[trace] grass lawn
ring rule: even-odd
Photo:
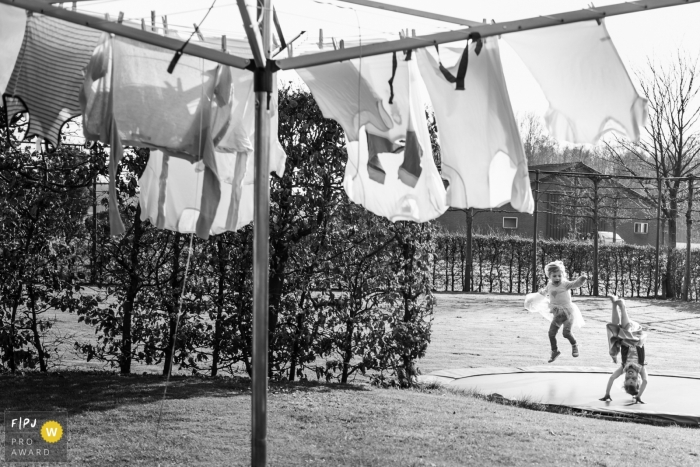
[[[440,389],[406,390],[378,389],[361,382],[348,386],[307,383],[274,383],[270,386],[268,436],[270,466],[318,465],[379,466],[591,465],[595,466],[700,465],[700,430],[626,423],[512,407]],[[246,378],[172,378],[157,438],[156,431],[164,380],[153,374],[123,377],[111,373],[66,371],[46,375],[0,376],[0,410],[66,410],[70,413],[70,465],[121,466],[144,465],[190,466],[249,465],[250,389]],[[450,368],[532,365],[545,363],[548,356],[547,324],[539,315],[521,311],[522,297],[511,296],[439,294],[431,347],[419,365],[424,372]],[[650,369],[700,371],[700,312],[693,307],[639,300],[628,302],[632,318],[651,328],[647,354]],[[582,343],[582,355],[577,360],[564,353],[557,365],[614,367],[607,356],[604,324],[609,313],[609,303],[601,299],[582,299],[577,301],[589,323],[577,337]],[[654,391],[652,378],[647,391]]]

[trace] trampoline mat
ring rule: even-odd
[[[612,369],[593,367],[559,367],[541,366],[521,368],[483,368],[441,371],[419,377],[421,382],[436,382],[455,389],[476,391],[483,394],[498,394],[507,399],[562,406],[602,413],[635,416],[651,420],[670,422],[686,425],[700,425],[700,374],[686,373],[649,374],[648,385],[642,398],[645,404],[634,404],[632,397],[622,389],[623,377],[617,378],[611,390],[611,403],[597,400],[603,396]]]

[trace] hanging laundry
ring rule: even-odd
[[[391,119],[387,114],[382,104],[382,100],[367,82],[365,76],[368,66],[360,69],[351,62],[340,62],[295,70],[309,88],[325,118],[334,119],[341,125],[348,141],[357,141],[359,137],[358,131],[360,127],[366,124],[371,124],[379,130],[387,130],[392,127]],[[390,74],[385,78],[385,82],[390,78]]]
[[[478,42],[469,44],[469,66],[466,75],[464,91],[455,90],[455,86],[445,78],[436,59],[425,49],[416,50],[418,65],[432,102],[438,126],[441,154],[442,177],[449,181],[447,192],[447,205],[459,208],[495,208],[509,203],[518,211],[532,213],[534,206],[529,180],[527,162],[512,109],[502,69],[498,42],[492,38],[484,40],[478,57],[475,49],[480,46]],[[458,73],[458,65],[447,69],[455,77]],[[459,55],[463,50],[455,50]]]
[[[631,140],[638,141],[647,117],[647,102],[637,92],[620,58],[603,21],[600,24],[590,21],[504,35],[505,40],[517,53],[538,82],[550,105],[545,117],[550,134],[557,139],[579,144],[587,143],[594,144],[608,131],[615,130],[625,133]]]
[[[445,189],[433,159],[432,147],[425,112],[425,104],[420,91],[420,74],[415,61],[395,61],[391,55],[363,58],[363,74],[376,94],[382,98],[382,103],[392,121],[392,129],[383,131],[369,124],[360,128],[358,141],[347,142],[348,161],[345,169],[344,188],[350,199],[376,214],[394,221],[405,220],[424,222],[437,218],[446,211]],[[387,83],[392,78],[392,84]]]
[[[181,157],[191,162],[202,161],[204,194],[200,208],[197,233],[205,239],[209,234],[221,196],[215,148],[229,130],[233,101],[231,69],[185,54],[172,75],[167,73],[167,67],[172,55],[171,51],[122,38],[105,37],[96,49],[88,67],[81,97],[83,107],[84,133],[87,139],[108,142],[112,147],[110,162],[110,214],[112,234],[123,233],[123,226],[118,218],[114,181],[121,152],[115,149],[124,144],[170,151],[171,155]]]
[[[59,142],[60,130],[65,122],[81,114],[79,94],[83,78],[83,70],[90,60],[92,53],[100,38],[102,33],[96,30],[40,15],[35,14],[27,19],[24,40],[5,93],[14,99],[9,99],[6,111],[10,115],[25,111],[29,113],[29,125],[27,136],[40,136],[56,146]]]
[[[202,162],[192,163],[185,159],[152,149],[145,171],[139,180],[140,192],[141,220],[148,220],[157,227],[183,233],[196,232],[202,202],[204,178],[204,174],[198,166]],[[221,183],[221,199],[210,231],[212,235],[238,230],[253,221],[254,209],[254,157],[252,152],[243,151],[235,154],[215,153],[218,161],[229,160],[226,164],[222,163],[219,167],[227,167],[226,173],[222,173],[222,178],[229,179],[230,183]],[[286,156],[282,150],[271,151],[270,169],[281,176],[284,171]]]
[[[0,5],[0,44],[3,44],[0,48],[0,96],[5,93],[6,86],[9,81],[22,45],[26,26],[27,18],[25,10],[5,5]]]

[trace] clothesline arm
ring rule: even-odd
[[[309,67],[370,56],[390,53],[405,50],[428,47],[439,44],[467,40],[471,34],[478,33],[482,38],[511,33],[585,21],[600,20],[610,16],[614,16],[649,10],[700,2],[700,0],[647,0],[645,1],[629,2],[556,14],[494,24],[482,24],[464,29],[371,44],[364,46],[351,47],[338,50],[317,53],[283,59],[276,62],[278,67],[283,70]]]
[[[174,51],[180,50],[185,41],[152,33],[90,15],[60,8],[49,5],[46,0],[0,0],[0,3],[38,13],[72,23],[113,34]],[[197,45],[190,42],[184,49],[183,53],[240,69],[244,69],[248,67],[251,61],[249,59],[240,57]]]
[[[483,24],[478,22],[450,16],[433,13],[386,3],[369,0],[337,0],[341,2],[348,3],[395,12],[411,16],[414,16],[467,26],[473,26]]]
[[[251,50],[253,54],[254,61],[257,68],[265,68],[266,64],[266,55],[263,46],[262,36],[261,36],[258,23],[251,17],[245,0],[237,0],[237,3]]]

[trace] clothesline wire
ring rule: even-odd
[[[156,438],[157,438],[162,417],[162,412],[168,389],[174,357],[180,318],[182,314],[182,303],[184,298],[187,282],[189,267],[193,251],[193,239],[194,233],[190,233],[190,238],[185,273],[183,277],[182,287],[175,319],[175,325],[168,365],[168,371],[163,396],[161,401],[158,420],[156,430]],[[204,85],[205,67],[205,59],[199,59],[201,68],[200,77],[200,100],[199,125],[198,149],[200,160],[203,160],[203,154],[207,144],[202,137],[204,125],[204,106],[213,105],[207,98]],[[200,178],[199,173],[196,179],[195,192],[195,198],[199,195],[200,185]],[[218,77],[219,68],[217,66],[214,78],[215,82]],[[205,166],[205,171],[211,169]],[[208,112],[206,117],[211,118]],[[169,156],[164,153],[164,158]],[[179,257],[174,260],[179,262]],[[216,83],[214,83],[214,90],[216,87]],[[217,178],[220,173],[216,173]],[[202,21],[207,18],[205,16]],[[207,134],[207,138],[211,136]]]
[[[172,371],[172,367],[179,324],[182,309],[182,305],[185,293],[189,267],[193,249],[192,247],[194,234],[191,232],[190,237],[186,265],[181,292],[179,299],[178,308],[176,311],[176,318],[172,344],[170,354],[170,360],[168,363],[168,372],[166,378],[166,383],[164,387],[164,393],[161,401],[155,436],[157,440],[162,416],[162,412]]]

